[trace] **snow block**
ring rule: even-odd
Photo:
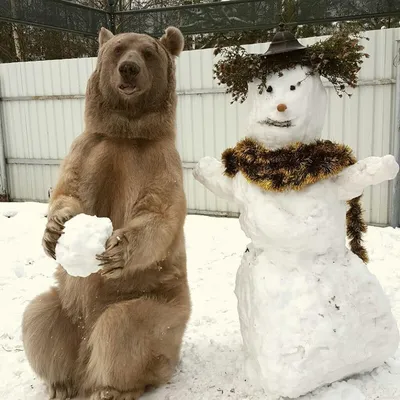
[[[375,276],[371,274],[363,262],[351,252],[347,252],[344,259],[338,263],[328,255],[319,258],[318,269],[311,263],[292,264],[283,262],[278,264],[270,260],[267,253],[254,250],[251,245],[242,260],[237,276],[235,293],[238,299],[238,309],[246,359],[244,370],[252,383],[263,388],[272,400],[281,397],[296,398],[322,386],[358,373],[369,371],[383,364],[385,360],[396,352],[399,344],[399,332],[388,299]]]

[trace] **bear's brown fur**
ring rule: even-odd
[[[57,285],[31,302],[23,315],[23,341],[27,357],[33,369],[49,386],[52,398],[65,399],[83,395],[94,399],[134,400],[138,398],[148,386],[157,386],[167,382],[171,377],[178,362],[183,334],[190,315],[190,296],[187,282],[185,246],[183,229],[186,213],[181,161],[175,145],[176,94],[174,56],[178,56],[183,48],[183,36],[178,29],[170,27],[159,41],[145,35],[129,33],[114,36],[103,27],[99,36],[100,45],[97,66],[88,82],[85,111],[85,132],[75,140],[63,164],[59,181],[52,194],[43,242],[46,253],[54,258],[56,244],[66,221],[79,213],[108,217],[112,220],[114,231],[107,244],[106,252],[99,257],[104,266],[101,272],[82,278],[69,276],[60,265],[56,273]]]

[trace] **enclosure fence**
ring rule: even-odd
[[[58,0],[0,0],[0,21],[19,23],[91,36],[96,36],[102,25],[117,33],[131,31],[159,36],[169,24],[178,26],[184,34],[192,34],[218,32],[227,32],[275,28],[281,20],[282,15],[288,8],[294,11],[283,22],[291,24],[315,24],[364,19],[388,17],[400,15],[400,4],[398,0],[251,0],[205,1],[190,4],[166,7],[135,9],[124,11],[118,11],[118,0],[108,0],[104,2],[105,10],[80,4],[74,1]],[[87,4],[95,4],[88,0]]]
[[[0,64],[0,136],[0,194],[8,192],[12,200],[47,201],[49,188],[55,185],[60,163],[66,154],[73,139],[83,131],[84,96],[87,80],[95,66],[96,58],[63,60],[4,64]],[[188,203],[189,212],[207,214],[236,215],[238,210],[232,205],[215,197],[192,177],[192,169],[200,158],[207,155],[219,158],[222,152],[245,135],[249,103],[230,105],[231,98],[213,78],[212,69],[215,61],[212,49],[183,52],[177,62],[178,113],[177,118],[177,145],[183,161],[185,187]],[[370,56],[365,62],[360,73],[360,81],[351,98],[340,99],[328,83],[328,106],[323,137],[348,144],[353,148],[359,158],[375,155],[380,156],[390,153],[399,156],[399,103],[398,68],[400,28],[366,32],[371,41],[363,41]],[[384,225],[399,225],[398,211],[400,204],[397,186],[392,182],[382,184],[366,190],[363,200],[368,223]],[[253,52],[265,52],[268,43],[246,46]],[[299,39],[304,44],[313,44],[318,38]]]

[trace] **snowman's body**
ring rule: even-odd
[[[328,180],[316,183],[299,192],[292,191],[280,193],[266,191],[253,184],[249,183],[240,172],[237,177],[233,178],[233,185],[236,201],[240,208],[240,221],[242,229],[251,240],[255,248],[266,249],[270,252],[277,248],[280,252],[287,252],[298,256],[305,255],[325,254],[330,248],[342,256],[344,251],[346,203],[338,200],[338,191],[335,182]]]
[[[391,313],[389,302],[375,276],[370,273],[360,259],[349,251],[339,259],[332,253],[318,257],[318,262],[312,258],[288,259],[271,258],[271,253],[250,247],[250,251],[246,253],[238,270],[235,290],[238,300],[238,309],[245,354],[245,371],[251,383],[264,389],[271,399],[282,397],[296,398],[321,386],[354,374],[372,370],[394,354],[398,345],[398,335],[396,323]]]
[[[346,248],[346,221],[347,201],[359,196],[367,186],[395,178],[399,167],[392,156],[368,158],[344,170],[339,176],[317,182],[299,191],[274,192],[265,190],[250,182],[239,171],[233,179],[224,175],[224,167],[221,162],[208,157],[201,160],[194,173],[195,177],[218,196],[234,202],[239,206],[241,227],[251,241],[237,274],[235,291],[238,301],[238,309],[246,359],[245,370],[253,384],[261,386],[273,398],[284,396],[295,398],[325,384],[378,366],[395,353],[399,343],[398,329],[391,312],[390,305],[379,283],[360,259]],[[300,66],[293,70],[285,71],[283,77],[271,76],[267,81],[274,90],[262,95],[256,94],[256,84],[252,85],[253,105],[249,125],[248,134],[269,148],[275,149],[297,141],[309,143],[321,135],[325,112],[326,95],[319,76],[305,76],[305,71]]]
[[[363,262],[345,247],[345,223],[346,203],[338,200],[336,183],[329,180],[313,185],[301,192],[271,193],[249,184],[240,174],[235,180],[236,196],[240,198],[240,226],[252,240],[238,270],[235,289],[246,358],[245,369],[252,383],[260,385],[273,397],[285,396],[295,398],[320,386],[359,372],[370,370],[382,364],[398,347],[398,336],[396,323],[391,313],[389,302],[378,281],[368,270]]]

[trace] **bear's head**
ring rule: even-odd
[[[176,103],[175,57],[180,55],[184,45],[184,39],[180,30],[174,27],[168,27],[161,39],[156,39],[144,34],[132,33],[125,33],[114,35],[103,27],[99,34],[99,51],[96,68],[89,80],[86,95],[86,121],[97,131],[100,123],[102,129],[107,120],[113,123],[117,131],[119,125],[127,125],[122,121],[123,117],[128,118],[130,121],[157,113],[168,113],[174,116]],[[118,120],[113,114],[117,114]]]
[[[181,53],[184,41],[181,32],[176,28],[170,27],[166,31],[164,36],[159,40],[154,39],[146,35],[134,33],[125,33],[114,36],[108,29],[102,28],[99,35],[99,45],[98,68],[100,83],[100,89],[105,96],[113,96],[124,102],[138,102],[150,96],[153,101],[162,101],[165,96],[171,88],[173,63],[172,56],[177,56]]]

